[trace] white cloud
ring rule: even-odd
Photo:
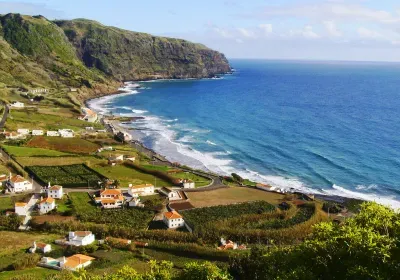
[[[272,24],[260,24],[259,27],[263,32],[266,35],[268,35],[272,33],[273,32],[273,28]]]
[[[221,28],[214,26],[212,29],[215,33],[224,38],[232,38],[233,36],[230,32],[222,28]]]
[[[0,14],[15,13],[25,14],[30,15],[42,15],[50,19],[56,19],[65,18],[65,14],[61,11],[50,8],[45,4],[38,4],[22,2],[0,2]]]
[[[253,38],[255,37],[255,33],[251,30],[243,28],[237,28],[237,31],[243,36],[249,38]]]
[[[314,38],[319,38],[320,36],[313,31],[313,27],[309,25],[305,26],[302,32],[302,34],[305,38],[316,39]]]
[[[379,39],[383,39],[383,35],[378,32],[374,30],[365,28],[366,27],[360,27],[356,30],[360,38],[365,39],[370,39],[374,40]]]
[[[334,37],[340,37],[342,36],[342,32],[338,29],[334,21],[324,21],[323,24],[325,28],[328,33],[329,36]]]

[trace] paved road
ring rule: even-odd
[[[5,123],[7,119],[9,113],[9,109],[8,105],[3,103],[5,110],[5,111],[2,118],[0,122],[0,129],[4,128]]]
[[[33,210],[34,210],[38,200],[40,199],[40,194],[33,194],[27,205],[28,208],[27,213],[24,220],[19,228],[21,230],[27,230],[29,229],[28,224],[31,219],[31,214]]]

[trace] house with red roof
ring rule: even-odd
[[[183,218],[178,212],[174,211],[169,211],[171,212],[165,212],[163,216],[163,221],[167,226],[169,229],[173,229],[178,228],[185,226],[185,223]]]

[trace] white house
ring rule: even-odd
[[[59,137],[60,135],[58,131],[47,131],[46,135],[52,137]]]
[[[12,176],[10,172],[10,176],[9,179],[7,183],[8,187],[14,192],[18,192],[29,191],[33,189],[33,184],[20,175],[16,175]]]
[[[132,156],[127,156],[126,155],[125,160],[133,162],[135,162],[135,160],[136,158]]]
[[[18,202],[16,203],[15,204],[15,213],[20,216],[27,216],[28,212],[28,207],[27,203],[22,202]]]
[[[80,254],[76,254],[67,258],[64,256],[58,259],[54,259],[50,257],[43,257],[38,265],[48,268],[57,269],[55,270],[65,269],[69,270],[74,271],[84,268],[90,265],[95,258],[88,256]]]
[[[83,116],[82,116],[78,119],[83,120],[84,120],[88,122],[96,122],[98,118],[97,113],[96,113],[88,108],[82,108],[82,110]]]
[[[46,253],[51,252],[52,249],[50,244],[43,243],[34,241],[33,244],[33,245],[29,250],[30,253],[36,253],[37,251],[42,253]]]
[[[74,131],[70,129],[59,129],[58,132],[59,133],[61,137],[66,138],[73,138],[74,136]]]
[[[143,196],[150,195],[154,194],[154,186],[150,184],[144,184],[132,186],[134,185],[130,184],[129,183],[128,194],[133,197],[138,197],[139,195]]]
[[[3,187],[6,183],[8,179],[8,176],[4,174],[3,174],[1,175],[0,176],[0,185],[3,185]]]
[[[187,189],[194,188],[195,188],[195,183],[191,180],[185,180],[182,182],[183,188]]]
[[[56,206],[54,198],[48,197],[43,199],[39,202],[39,210],[40,214],[45,214],[55,209]]]
[[[165,212],[163,216],[163,221],[167,226],[167,227],[171,229],[176,228],[182,227],[185,225],[183,217],[177,212],[176,211],[172,211],[170,212]]]
[[[32,135],[37,136],[39,136],[44,135],[44,131],[42,130],[32,130]]]
[[[73,232],[69,232],[68,239],[68,241],[64,242],[68,245],[79,246],[85,246],[90,244],[94,242],[95,241],[95,237],[93,233],[90,231],[77,231]]]
[[[16,108],[24,108],[24,103],[16,101],[11,104],[10,105],[11,107]]]
[[[166,196],[169,200],[178,200],[182,199],[178,192],[169,188],[165,187],[161,187],[163,188],[159,189],[160,194],[162,194]]]
[[[124,156],[119,154],[115,154],[117,155],[113,155],[108,158],[109,161],[122,161],[124,160]]]
[[[117,189],[107,189],[105,190],[100,192],[100,197],[96,197],[95,200],[97,204],[101,204],[102,207],[107,209],[116,208],[120,208],[123,206],[124,200],[121,190]]]
[[[63,187],[59,185],[50,186],[50,182],[47,191],[47,196],[51,198],[58,199],[62,199],[63,197]]]
[[[17,133],[21,135],[28,135],[30,132],[30,130],[28,129],[17,129]]]

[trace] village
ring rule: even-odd
[[[126,129],[120,125],[119,117],[99,115],[87,107],[79,107],[79,115],[63,108],[49,110],[43,103],[14,101],[9,106],[9,115],[4,126],[1,155],[2,165],[0,179],[2,194],[0,198],[0,226],[7,230],[16,230],[15,235],[29,232],[32,237],[23,242],[26,253],[38,256],[30,268],[35,272],[67,270],[76,271],[85,268],[96,272],[102,260],[112,261],[119,255],[131,260],[135,254],[146,254],[150,258],[162,259],[160,249],[167,250],[170,258],[174,260],[173,252],[183,246],[211,260],[228,260],[234,252],[244,252],[256,244],[266,243],[279,232],[282,243],[289,244],[306,235],[308,231],[302,231],[305,224],[309,230],[313,224],[332,215],[339,220],[352,214],[347,208],[328,207],[328,214],[323,209],[325,204],[312,195],[302,194],[247,180],[236,174],[222,176],[170,162],[162,156],[134,140]],[[254,224],[249,216],[254,216],[260,225]],[[40,237],[44,234],[52,234],[52,238]],[[292,233],[282,231],[287,228],[292,228]],[[127,251],[132,254],[127,258]]]

